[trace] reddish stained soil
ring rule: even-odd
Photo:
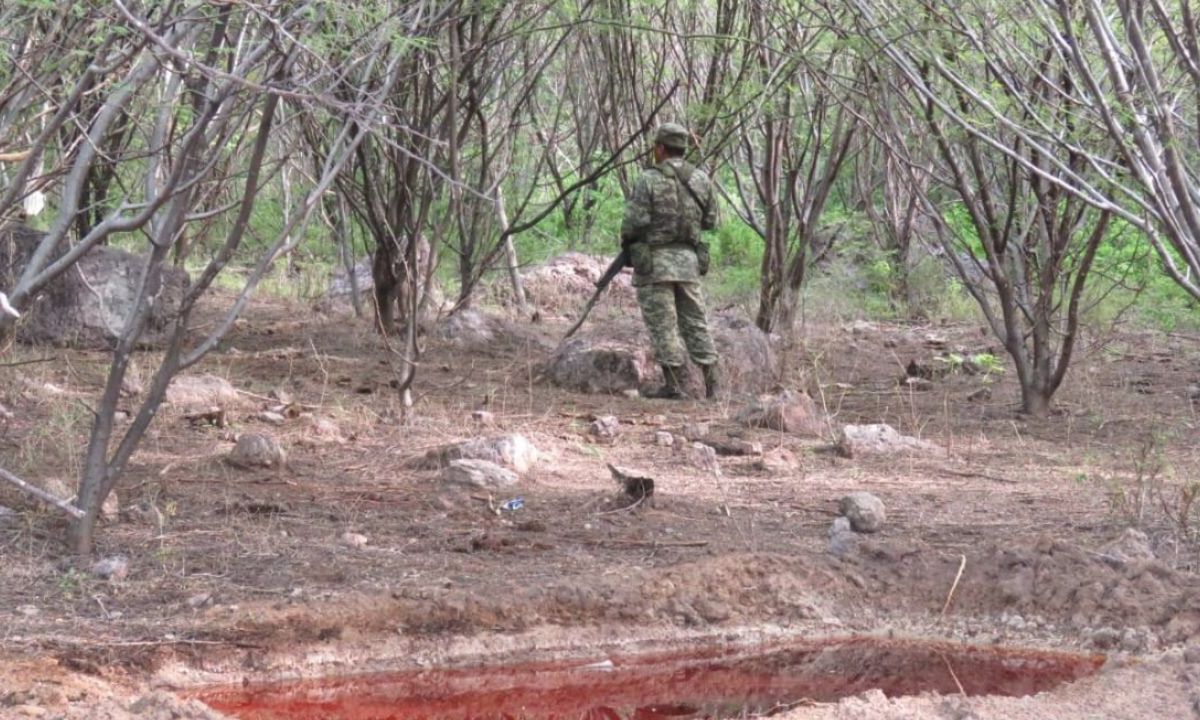
[[[763,650],[751,656],[729,652],[696,652],[685,655],[627,657],[583,665],[579,661],[445,670],[415,671],[198,690],[188,694],[242,720],[409,720],[513,718],[532,720],[555,718],[722,718],[755,716],[777,711],[802,701],[829,702],[878,688],[890,697],[935,692],[946,694],[1026,696],[1096,673],[1105,656],[977,647],[958,644],[870,638],[834,639]]]

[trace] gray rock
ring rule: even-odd
[[[867,455],[882,455],[931,452],[937,449],[936,445],[916,438],[902,435],[888,424],[869,424],[867,425],[845,425],[840,431],[837,439],[836,450],[845,457],[852,458]]]
[[[619,421],[615,416],[608,415],[599,417],[590,424],[588,432],[591,436],[603,441],[609,442],[614,441],[620,432]]]
[[[1135,528],[1127,528],[1118,538],[1103,546],[1100,550],[1102,557],[1111,564],[1119,566],[1135,561],[1154,560],[1156,557],[1149,538],[1144,532]]]
[[[286,460],[285,454],[277,439],[270,434],[247,433],[238,437],[236,444],[227,459],[232,466],[243,468],[277,468],[282,466]]]
[[[38,300],[25,310],[25,319],[16,327],[20,341],[93,349],[109,349],[114,347],[135,304],[144,258],[113,247],[97,246],[83,255],[71,272],[63,273],[43,290]],[[187,273],[180,269],[167,267],[163,273],[163,287],[156,295],[147,324],[138,342],[142,347],[152,347],[162,345],[173,330],[176,310],[190,283]],[[10,226],[0,231],[0,287],[11,287],[44,236],[41,232],[23,226]],[[65,241],[54,254],[55,259],[66,251]]]
[[[857,537],[853,531],[849,520],[845,517],[836,517],[828,532],[828,551],[836,557],[842,558],[854,550],[857,544]]]
[[[339,541],[344,545],[354,548],[358,548],[365,547],[369,542],[368,537],[362,534],[348,531],[339,536]]]
[[[721,470],[717,454],[715,448],[700,442],[693,442],[687,451],[687,459],[690,465],[699,469],[706,471],[715,476],[721,476]]]
[[[655,444],[659,446],[668,447],[672,447],[676,441],[674,437],[669,431],[655,431]]]
[[[786,448],[778,447],[765,451],[759,459],[754,462],[755,469],[777,474],[789,474],[799,469],[800,463],[794,454]]]
[[[1092,646],[1098,649],[1103,650],[1115,648],[1121,641],[1122,637],[1122,633],[1116,629],[1111,627],[1102,627],[1091,632],[1088,640]]]
[[[422,469],[439,469],[447,467],[452,461],[461,459],[484,460],[506,467],[520,474],[526,474],[540,458],[539,450],[523,435],[512,434],[486,438],[479,438],[446,445],[430,451],[409,463],[410,466]]]
[[[879,498],[868,492],[854,492],[842,498],[839,503],[839,511],[848,521],[854,531],[862,533],[873,533],[878,531],[886,521],[886,514],[883,502]]]
[[[262,411],[257,415],[258,419],[271,425],[280,426],[284,424],[287,419],[280,413],[272,411]]]
[[[443,480],[448,483],[462,485],[484,489],[502,489],[514,486],[519,482],[518,476],[512,471],[486,460],[461,459],[451,461],[442,473]]]
[[[787,390],[774,395],[765,395],[758,398],[757,402],[741,411],[736,417],[737,422],[749,427],[770,429],[782,432],[819,436],[823,435],[828,429],[828,422],[823,413],[819,411],[812,399],[806,394]]]
[[[130,567],[130,561],[128,557],[121,555],[115,555],[97,560],[90,568],[90,573],[101,579],[113,581],[120,581],[127,577]]]
[[[183,408],[233,407],[243,402],[236,390],[226,379],[210,374],[203,375],[181,375],[174,378],[166,391],[166,402]]]
[[[1192,644],[1185,648],[1183,655],[1184,662],[1190,664],[1200,664],[1200,644]]]
[[[573,338],[560,346],[541,371],[550,382],[560,387],[592,394],[615,394],[637,389],[642,384],[648,382],[655,377],[656,367],[647,348],[631,342],[612,339],[599,339],[585,336]]]

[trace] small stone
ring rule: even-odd
[[[1120,648],[1123,652],[1140,654],[1152,650],[1154,641],[1153,636],[1148,628],[1141,627],[1139,628],[1127,628],[1122,632],[1120,642]]]
[[[1190,386],[1189,386],[1187,391],[1189,399],[1196,401],[1200,401],[1200,384],[1195,384]]]
[[[495,424],[495,414],[486,410],[476,410],[472,412],[472,420],[477,424],[484,426],[491,426]]]
[[[783,432],[820,436],[827,430],[828,420],[823,413],[819,411],[811,397],[804,393],[796,393],[788,390],[778,394],[761,396],[755,404],[738,413],[736,421],[749,427],[770,429]]]
[[[620,432],[619,421],[615,416],[608,415],[599,417],[590,424],[588,432],[591,436],[603,441],[609,442],[614,441]]]
[[[1103,627],[1092,631],[1088,639],[1092,646],[1102,650],[1115,648],[1121,640],[1121,633],[1114,628],[1108,627]]]
[[[795,455],[788,448],[776,447],[764,452],[761,458],[755,461],[754,465],[755,469],[778,474],[787,474],[796,471],[799,466],[799,462]]]
[[[992,395],[991,389],[987,387],[982,387],[968,394],[966,399],[970,402],[983,402],[989,400]]]
[[[1200,664],[1200,643],[1196,644],[1193,644],[1184,649],[1183,656],[1184,662],[1190,664]]]
[[[90,571],[93,575],[99,578],[115,582],[120,581],[126,578],[128,574],[130,566],[129,558],[121,555],[114,555],[98,560],[91,566]]]
[[[228,462],[235,467],[246,468],[274,468],[281,467],[285,461],[285,454],[276,438],[267,434],[247,433],[238,437],[235,447],[227,458]]]
[[[865,336],[874,334],[879,329],[874,323],[863,320],[856,320],[847,328],[851,334],[858,336]]]
[[[858,539],[852,530],[850,522],[846,517],[836,517],[828,532],[828,551],[836,557],[840,558],[844,557],[855,549]]]
[[[862,533],[873,533],[878,531],[883,525],[886,520],[886,513],[883,503],[879,498],[868,492],[856,492],[843,497],[839,503],[839,512],[847,518],[854,531]]]
[[[501,465],[521,474],[527,473],[540,458],[540,452],[525,436],[517,434],[512,434],[488,438],[480,438],[449,444],[436,448],[409,462],[409,466],[424,469],[444,469],[454,460],[481,460]]]
[[[358,548],[365,547],[369,541],[366,535],[347,531],[339,537],[339,541],[344,545],[354,548]]]
[[[519,478],[514,472],[494,463],[485,460],[462,459],[451,461],[443,471],[442,476],[443,481],[447,483],[465,485],[485,489],[499,489],[511,487],[518,484]]]
[[[108,521],[115,521],[119,518],[120,508],[117,491],[113,490],[108,495],[102,505],[101,510],[101,517]]]
[[[721,470],[716,450],[712,447],[699,442],[694,442],[688,450],[687,455],[688,462],[693,466],[699,469],[704,470],[716,476],[721,476]]]
[[[931,391],[934,387],[934,383],[930,380],[925,378],[914,376],[907,376],[902,382],[903,387],[908,390],[922,392]]]
[[[213,603],[213,595],[210,593],[199,593],[188,598],[187,603],[188,606],[193,609],[200,609]]]
[[[33,605],[26,605],[17,606],[17,612],[26,617],[34,617],[40,614],[40,609]]]
[[[674,445],[675,439],[671,433],[666,431],[655,431],[655,444],[664,447],[671,447]]]
[[[629,399],[637,399],[641,397],[639,390],[636,388],[629,388],[621,391],[621,393],[623,396]]]
[[[710,425],[706,422],[686,424],[682,429],[683,436],[690,441],[703,441],[710,433]]]
[[[280,413],[272,411],[262,411],[257,415],[258,419],[269,424],[278,426],[285,424],[286,418]]]
[[[309,422],[312,436],[320,441],[337,444],[343,444],[347,442],[341,431],[340,427],[334,422],[327,418],[313,416]]]
[[[15,418],[15,415],[2,403],[0,403],[0,420],[11,420]]]
[[[866,425],[846,425],[840,430],[836,446],[837,452],[848,459],[868,454],[880,455],[928,452],[935,450],[936,446],[931,443],[908,436],[902,435],[888,424],[868,424]]]

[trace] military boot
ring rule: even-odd
[[[683,399],[687,398],[682,386],[682,368],[673,366],[661,365],[665,383],[660,387],[646,392],[644,396],[648,398],[663,399]]]
[[[705,385],[706,399],[710,400],[715,399],[720,391],[720,385],[718,368],[716,363],[701,366]]]

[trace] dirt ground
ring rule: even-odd
[[[950,371],[922,391],[896,384],[910,359],[934,368],[945,350],[1000,353],[980,327],[888,323],[806,324],[799,346],[786,350],[782,386],[809,391],[837,424],[883,422],[935,444],[937,449],[897,456],[845,459],[832,450],[832,438],[741,428],[732,419],[751,399],[737,392],[717,403],[662,401],[569,393],[539,382],[536,365],[568,323],[552,316],[512,337],[474,348],[427,336],[412,416],[406,419],[394,388],[393,357],[350,311],[263,298],[200,369],[229,380],[241,393],[226,409],[229,426],[189,421],[180,407],[165,406],[118,490],[119,514],[101,527],[97,556],[128,558],[128,572],[120,580],[101,580],[65,552],[63,519],[0,487],[0,504],[18,510],[0,521],[0,717],[197,718],[218,716],[171,693],[211,683],[384,668],[493,662],[498,658],[579,657],[674,643],[754,643],[766,638],[888,634],[1110,653],[1108,665],[1095,677],[1030,698],[867,695],[794,709],[791,718],[1200,718],[1200,559],[1195,529],[1181,520],[1180,489],[1196,481],[1200,336],[1128,330],[1085,340],[1050,419],[1019,416],[1012,370],[988,377]],[[0,401],[14,416],[0,423],[0,464],[33,479],[74,478],[85,437],[86,409],[103,382],[104,353],[16,347],[0,371]],[[543,456],[511,494],[455,490],[408,462],[448,441],[520,432]],[[689,463],[687,454],[656,444],[656,431],[694,435],[702,422],[710,434],[790,450],[795,469],[763,468],[755,457],[721,456],[719,472]],[[829,551],[828,531],[842,496],[858,489],[875,493],[887,506],[887,524],[839,557]],[[279,437],[288,459],[279,469],[244,470],[224,461],[238,433],[266,431]],[[656,478],[655,502],[630,509],[605,466],[609,462],[644,470]],[[589,422],[602,414],[621,420],[616,442],[602,444],[588,434]],[[288,396],[299,414],[275,426],[258,415]],[[631,311],[618,305],[600,311],[599,323]],[[495,509],[516,495],[525,502],[518,511]],[[472,418],[477,409],[492,413],[486,425]],[[1133,523],[1145,537],[1124,534]]]

